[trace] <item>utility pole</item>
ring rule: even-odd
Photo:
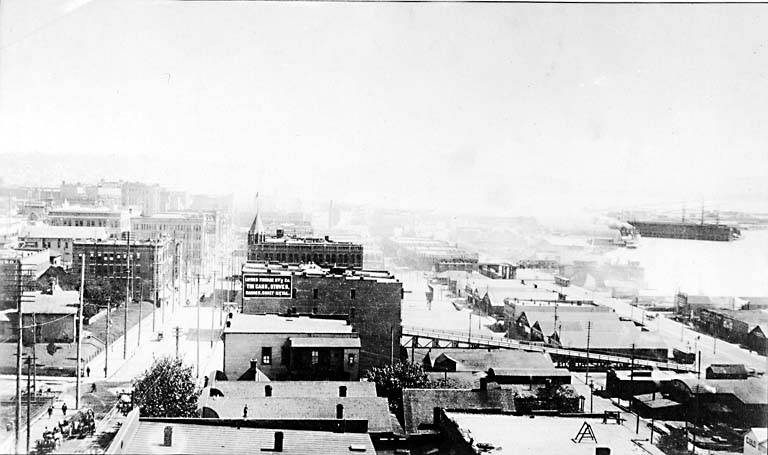
[[[630,413],[632,410],[632,399],[634,392],[634,354],[635,344],[633,343],[631,347],[631,354],[630,377],[630,390],[629,407]]]
[[[37,397],[37,393],[36,372],[36,317],[36,313],[33,313],[33,349],[32,353],[33,369],[33,391]]]
[[[21,415],[21,386],[22,364],[22,349],[23,327],[22,298],[22,278],[21,262],[19,259],[16,264],[16,272],[15,277],[18,281],[17,286],[17,315],[18,321],[17,326],[18,330],[17,351],[17,366],[16,389],[15,431],[16,452],[21,454],[21,435],[20,431]]]
[[[111,321],[110,317],[111,307],[111,299],[108,295],[107,300],[106,330],[105,351],[105,365],[104,369],[105,377],[106,379],[108,376],[108,364],[110,348],[110,331]]]
[[[157,285],[159,275],[157,269],[157,258],[159,242],[154,245],[153,254],[153,272],[152,287],[151,287],[153,294],[152,324],[152,332],[154,333],[156,330],[156,317],[157,295],[158,290]]]
[[[223,311],[224,301],[222,298],[222,300],[219,313],[220,318],[219,319],[219,327],[221,328],[223,324]],[[222,279],[224,276],[223,271],[224,263],[223,261],[220,261],[220,272]],[[226,287],[224,282],[221,290],[226,291]]]
[[[200,304],[199,289],[200,275],[201,274],[197,273],[197,288],[196,292],[197,308],[197,319],[196,342],[196,377],[199,378],[200,362]]]
[[[588,321],[587,332],[587,341],[586,352],[587,358],[586,367],[585,384],[589,382],[589,369],[590,365],[589,350],[590,346],[591,328],[591,321]]]
[[[124,340],[123,347],[123,359],[125,360],[127,357],[127,330],[128,332],[127,323],[127,316],[129,300],[132,296],[130,294],[130,266],[130,231],[128,231],[127,244],[127,256],[126,254],[127,262],[126,289],[125,305],[124,310],[124,329],[123,336]]]
[[[394,327],[392,326],[391,325],[390,330],[391,345],[390,354],[390,365],[394,365]]]
[[[80,409],[81,383],[81,365],[82,357],[81,346],[83,318],[84,281],[85,258],[85,254],[81,254],[81,272],[79,304],[78,313],[78,325],[77,338],[76,359],[76,403],[75,408]]]
[[[181,327],[177,326],[174,328],[175,336],[175,358],[178,359],[179,357],[179,344],[180,328]]]
[[[470,310],[469,317],[469,324],[468,339],[468,343],[470,346],[471,348],[471,329],[472,325],[471,321],[472,313]]]
[[[31,378],[31,358],[28,354],[26,359],[27,371],[27,389],[26,412],[26,450],[28,454],[30,452],[31,430],[31,392],[30,388]]]
[[[214,320],[216,305],[216,274],[215,265],[211,268],[213,268],[213,299],[212,303],[210,316],[211,320],[211,334],[210,345],[213,349],[214,337]]]

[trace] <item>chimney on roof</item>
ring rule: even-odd
[[[283,445],[284,433],[281,431],[277,431],[274,435],[274,442],[273,451],[276,452],[282,452],[283,450]]]
[[[347,387],[342,385],[343,386],[339,386],[339,397],[346,397],[347,395]]]
[[[173,431],[172,426],[165,426],[164,431],[164,446],[169,447],[173,446],[172,445],[172,435]]]
[[[227,320],[229,321],[226,321],[226,328],[230,328],[231,326],[231,321]]]
[[[257,367],[257,362],[254,358],[250,359],[250,369],[254,369],[254,371]]]
[[[339,419],[343,419],[344,417],[344,406],[341,404],[337,404],[336,409],[336,418]]]

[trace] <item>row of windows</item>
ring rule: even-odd
[[[41,247],[44,248],[52,248],[52,242],[43,240],[42,242],[41,240]],[[62,248],[62,244],[61,239],[57,239],[57,247],[55,248]],[[64,247],[65,249],[69,247],[69,243],[68,241],[64,241]],[[36,248],[38,247],[38,243],[36,240],[34,243],[34,247]]]
[[[292,263],[293,262],[317,262],[348,264],[351,262],[358,263],[362,263],[362,255],[353,255],[341,254],[337,256],[336,254],[326,254],[324,257],[322,254],[276,253],[257,252],[256,260],[279,261]]]
[[[197,232],[201,231],[201,226],[197,225],[188,225],[190,224],[182,225],[156,224],[138,223],[134,225],[136,230],[159,230],[163,231],[168,230],[196,231]]]
[[[53,225],[66,226],[74,226],[97,227],[110,227],[115,228],[119,227],[119,221],[112,221],[108,222],[105,220],[91,220],[69,219],[64,220],[54,220],[55,224]]]
[[[272,347],[262,347],[261,358],[261,365],[272,365]],[[319,362],[319,350],[311,350],[311,364],[316,366]],[[347,360],[349,366],[354,366],[356,359],[356,355],[353,353],[349,353]],[[282,364],[286,365],[287,356],[283,354],[283,360]]]

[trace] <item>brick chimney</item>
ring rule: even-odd
[[[164,429],[164,446],[169,447],[173,446],[172,445],[172,437],[173,431],[172,426],[166,426]]]
[[[282,452],[283,450],[283,445],[284,433],[280,431],[274,433],[274,442],[273,451],[276,452]]]

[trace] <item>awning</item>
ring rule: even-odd
[[[361,346],[359,338],[344,337],[301,337],[299,338],[289,338],[292,348],[360,348]]]

